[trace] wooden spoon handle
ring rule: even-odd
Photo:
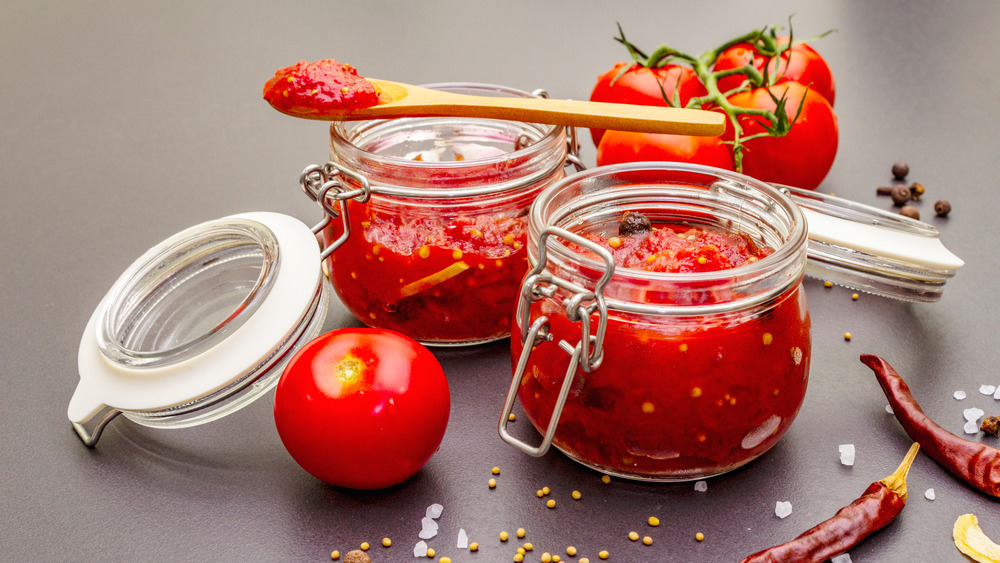
[[[387,101],[372,107],[310,114],[290,114],[302,118],[331,121],[345,121],[384,118],[425,117],[434,116],[488,118],[557,125],[654,133],[662,133],[705,136],[719,136],[725,131],[725,114],[702,110],[554,99],[476,96],[435,90],[383,80],[368,79],[376,86]]]

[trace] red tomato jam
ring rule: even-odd
[[[359,75],[356,69],[348,64],[342,64],[332,58],[313,62],[300,61],[296,65],[277,70],[273,77],[266,82],[263,92],[263,98],[274,107],[282,111],[301,114],[318,113],[329,110],[355,109],[370,107],[379,104],[379,94],[375,87],[367,80]]]
[[[521,280],[527,269],[525,246],[526,218],[497,213],[419,216],[401,209],[359,203],[352,200],[348,206],[352,232],[348,239],[330,258],[330,275],[341,301],[358,318],[369,325],[396,330],[426,343],[471,342],[493,340],[509,335],[511,314],[516,305]],[[342,229],[338,220],[325,232],[327,240],[335,240]]]
[[[810,352],[810,325],[804,292],[797,282],[766,302],[750,308],[699,316],[655,315],[609,311],[602,364],[590,374],[578,368],[552,444],[572,458],[602,471],[638,479],[683,480],[717,475],[743,465],[772,447],[788,428],[801,405],[806,390]],[[634,236],[586,237],[613,250],[617,276],[624,269],[664,272],[722,271],[753,263],[773,253],[771,249],[757,247],[744,235],[677,225],[662,225]],[[574,344],[580,341],[581,324],[569,321],[560,300],[546,299],[531,305],[531,319],[548,316],[553,340],[534,346],[517,395],[529,419],[543,434],[548,425],[571,358],[556,344],[561,340]],[[736,297],[724,291],[713,291],[703,303],[725,302]],[[523,348],[519,338],[511,339],[515,366]],[[649,293],[665,304],[670,293]],[[591,327],[597,327],[598,314],[591,316]]]

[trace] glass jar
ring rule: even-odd
[[[551,443],[574,460],[605,473],[636,479],[670,481],[704,478],[739,468],[774,446],[795,418],[806,392],[810,355],[810,319],[801,283],[806,262],[807,230],[801,209],[780,189],[738,174],[700,166],[669,163],[642,163],[596,169],[569,178],[541,194],[530,211],[528,250],[533,267],[523,282],[512,341],[515,374],[501,423],[502,438],[535,455],[542,455]],[[611,246],[600,242],[616,233],[625,212],[642,212],[657,227],[691,227],[737,234],[770,253],[734,268],[717,271],[674,273],[653,272],[616,265]],[[517,398],[532,424],[545,435],[541,446],[533,447],[507,433],[505,420]]]
[[[336,123],[331,125],[332,160],[329,172],[341,176],[346,186],[337,192],[339,209],[328,206],[334,215],[343,213],[342,221],[331,221],[323,232],[331,251],[325,265],[342,304],[368,326],[397,330],[427,345],[467,345],[500,339],[510,334],[510,313],[516,304],[519,282],[527,270],[526,241],[528,207],[540,191],[564,176],[568,147],[564,127],[484,119],[431,117]],[[500,96],[531,96],[527,92],[497,86],[468,84],[441,84],[428,87],[465,94]]]

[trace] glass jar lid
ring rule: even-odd
[[[91,316],[81,341],[78,358],[80,381],[68,407],[68,416],[85,444],[95,444],[105,424],[119,414],[146,426],[167,427],[189,426],[213,420],[245,406],[272,388],[283,364],[299,345],[317,334],[325,314],[328,297],[321,270],[320,249],[310,229],[295,218],[275,213],[246,213],[200,224],[174,235],[143,254],[119,278]]]
[[[946,282],[964,265],[963,261],[944,246],[934,226],[904,216],[840,198],[786,186],[777,186],[787,192],[804,212],[808,225],[807,275],[868,293],[907,301],[932,302],[940,299]]]

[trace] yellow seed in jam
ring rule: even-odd
[[[418,251],[418,254],[420,257],[425,259],[429,257],[430,251],[429,247],[425,245],[426,246],[422,246]]]
[[[377,245],[373,245],[372,250],[372,254],[377,256],[380,252],[380,247]]]
[[[612,237],[608,239],[608,244],[613,248],[620,248],[623,244],[623,242],[621,238],[617,237]]]
[[[482,270],[485,269],[485,265],[481,263],[477,265],[478,269]]]
[[[309,93],[314,96],[318,94],[318,89],[314,89]]]
[[[369,317],[374,320],[376,317],[375,313],[369,313]]]
[[[736,403],[737,402],[735,397],[731,397],[728,402],[732,406],[734,406]]]
[[[655,405],[651,402],[647,401],[642,403],[641,408],[642,412],[648,414],[652,414],[655,410]]]
[[[341,92],[345,94],[349,92],[350,91],[348,87],[347,88],[346,86],[341,88]]]
[[[352,271],[350,274],[351,278],[355,280],[357,279],[357,273]]]
[[[503,236],[503,244],[507,245],[508,246],[513,246],[515,239],[513,235],[508,235]]]
[[[461,250],[455,249],[452,254],[453,259],[458,260],[462,258],[463,254]]]
[[[288,90],[284,90],[283,92],[283,96],[287,98],[289,96],[289,92]]]
[[[370,227],[371,224],[370,221],[362,221],[361,224],[362,227],[366,228]]]
[[[521,247],[521,243],[516,241],[515,241],[512,246],[515,250],[519,249]]]
[[[294,77],[290,76],[288,77],[287,78],[287,82],[290,84],[294,83]]]
[[[690,394],[692,398],[696,398],[701,396],[702,394],[702,389],[699,387],[693,387],[691,390]]]
[[[483,233],[478,229],[471,229],[470,231],[470,235],[476,238],[481,238],[483,237]]]
[[[506,256],[510,256],[511,252],[509,249],[505,249],[503,255]],[[499,265],[499,261],[498,259],[498,263]]]
[[[651,263],[655,261],[657,255],[653,254],[649,256],[644,260],[648,263]]]
[[[697,262],[702,265],[706,264],[707,262],[707,258],[703,256],[699,256],[701,257],[698,257]]]
[[[704,442],[707,440],[707,436],[703,434],[701,434],[697,436],[697,440],[700,442]]]
[[[681,352],[686,352],[688,349],[688,345],[685,343],[683,343],[678,346],[678,350]]]
[[[769,345],[771,344],[773,340],[773,336],[769,333],[764,333],[762,339],[764,346]]]

